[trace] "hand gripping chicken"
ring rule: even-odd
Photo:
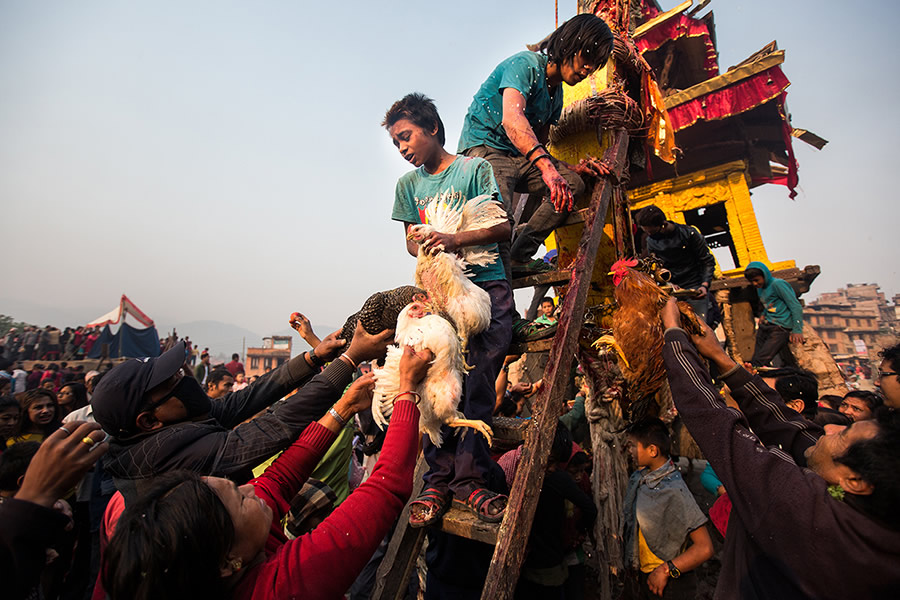
[[[452,189],[449,194],[440,196],[431,201],[425,209],[426,223],[410,226],[406,237],[420,244],[417,256],[415,276],[415,286],[427,291],[429,304],[451,321],[461,341],[461,351],[465,353],[469,338],[485,330],[489,326],[491,315],[491,302],[489,294],[467,278],[466,269],[469,265],[485,266],[496,260],[496,253],[488,250],[486,246],[463,246],[456,252],[449,252],[440,244],[423,245],[433,232],[452,234],[488,229],[507,222],[507,216],[500,203],[485,195],[475,197],[464,203],[455,203],[448,200],[453,196]]]
[[[483,434],[491,444],[492,430],[483,421],[463,419],[464,415],[457,410],[462,392],[464,367],[459,337],[450,322],[434,312],[434,308],[422,295],[402,310],[397,320],[395,339],[399,346],[389,346],[384,367],[374,369],[376,383],[372,406],[374,421],[383,428],[390,417],[396,396],[404,392],[415,392],[418,396],[418,403],[421,415],[419,429],[428,434],[434,446],[442,446],[441,425],[446,424],[451,427],[470,427]],[[399,366],[403,353],[403,348],[408,345],[418,352],[426,348],[434,354],[434,359],[425,378],[415,390],[399,390]]]

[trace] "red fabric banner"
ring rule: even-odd
[[[704,61],[704,68],[708,77],[714,77],[719,75],[718,57],[717,52],[705,23],[682,14],[652,29],[647,33],[636,40],[637,49],[642,53],[656,50],[669,41],[682,37],[702,37],[706,48],[706,55]]]
[[[676,132],[694,124],[700,119],[709,120],[723,119],[749,110],[776,98],[789,86],[790,82],[777,65],[744,80],[669,109],[668,113]]]

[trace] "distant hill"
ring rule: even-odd
[[[173,325],[180,338],[189,337],[192,343],[201,348],[209,347],[213,362],[219,362],[224,359],[230,360],[231,353],[241,353],[243,342],[248,346],[260,346],[263,337],[257,333],[233,324],[210,320],[190,321]],[[165,337],[170,334],[173,326],[157,322],[157,329],[160,337]]]

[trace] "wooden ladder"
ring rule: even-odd
[[[568,283],[556,334],[553,339],[515,345],[509,349],[511,353],[551,351],[543,378],[545,384],[533,405],[533,418],[522,427],[523,419],[494,418],[495,442],[516,443],[524,438],[524,445],[503,521],[499,524],[484,523],[467,511],[451,508],[444,517],[439,528],[448,533],[495,545],[487,579],[481,596],[482,600],[507,600],[513,597],[545,473],[545,469],[563,405],[572,361],[576,350],[597,253],[610,210],[611,199],[625,169],[629,135],[623,131],[613,131],[604,158],[606,164],[614,165],[613,174],[595,184],[588,208],[572,213],[564,226],[582,222],[584,226],[576,257],[570,270],[555,271],[514,280],[513,287]],[[399,600],[403,598],[425,535],[425,529],[415,529],[408,526],[409,510],[408,504],[402,514],[377,575],[373,597],[377,600]],[[416,482],[413,498],[421,491],[422,477],[428,468],[421,456],[416,471]]]

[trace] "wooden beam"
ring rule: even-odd
[[[512,600],[545,473],[546,464],[563,404],[572,359],[576,349],[584,315],[584,309],[596,258],[614,189],[611,179],[620,180],[626,164],[628,136],[624,131],[613,132],[610,145],[605,153],[604,161],[615,166],[614,177],[604,179],[594,186],[591,201],[592,213],[584,227],[568,290],[563,302],[558,332],[554,339],[547,368],[544,375],[545,388],[540,392],[534,406],[534,422],[528,431],[495,551],[482,595],[482,600]]]
[[[571,277],[571,271],[565,270],[555,270],[519,278],[513,279],[511,286],[513,289],[517,289],[542,285],[563,285],[568,283]]]
[[[373,600],[403,600],[406,596],[410,576],[415,566],[425,535],[425,528],[413,528],[409,526],[410,503],[406,504],[400,516],[384,557],[377,571],[372,596]],[[417,498],[424,485],[423,477],[428,467],[423,455],[420,453],[415,472],[412,498]]]
[[[681,14],[692,6],[694,0],[685,0],[681,4],[670,10],[660,14],[637,27],[632,37],[636,39],[647,33],[654,28]]]

